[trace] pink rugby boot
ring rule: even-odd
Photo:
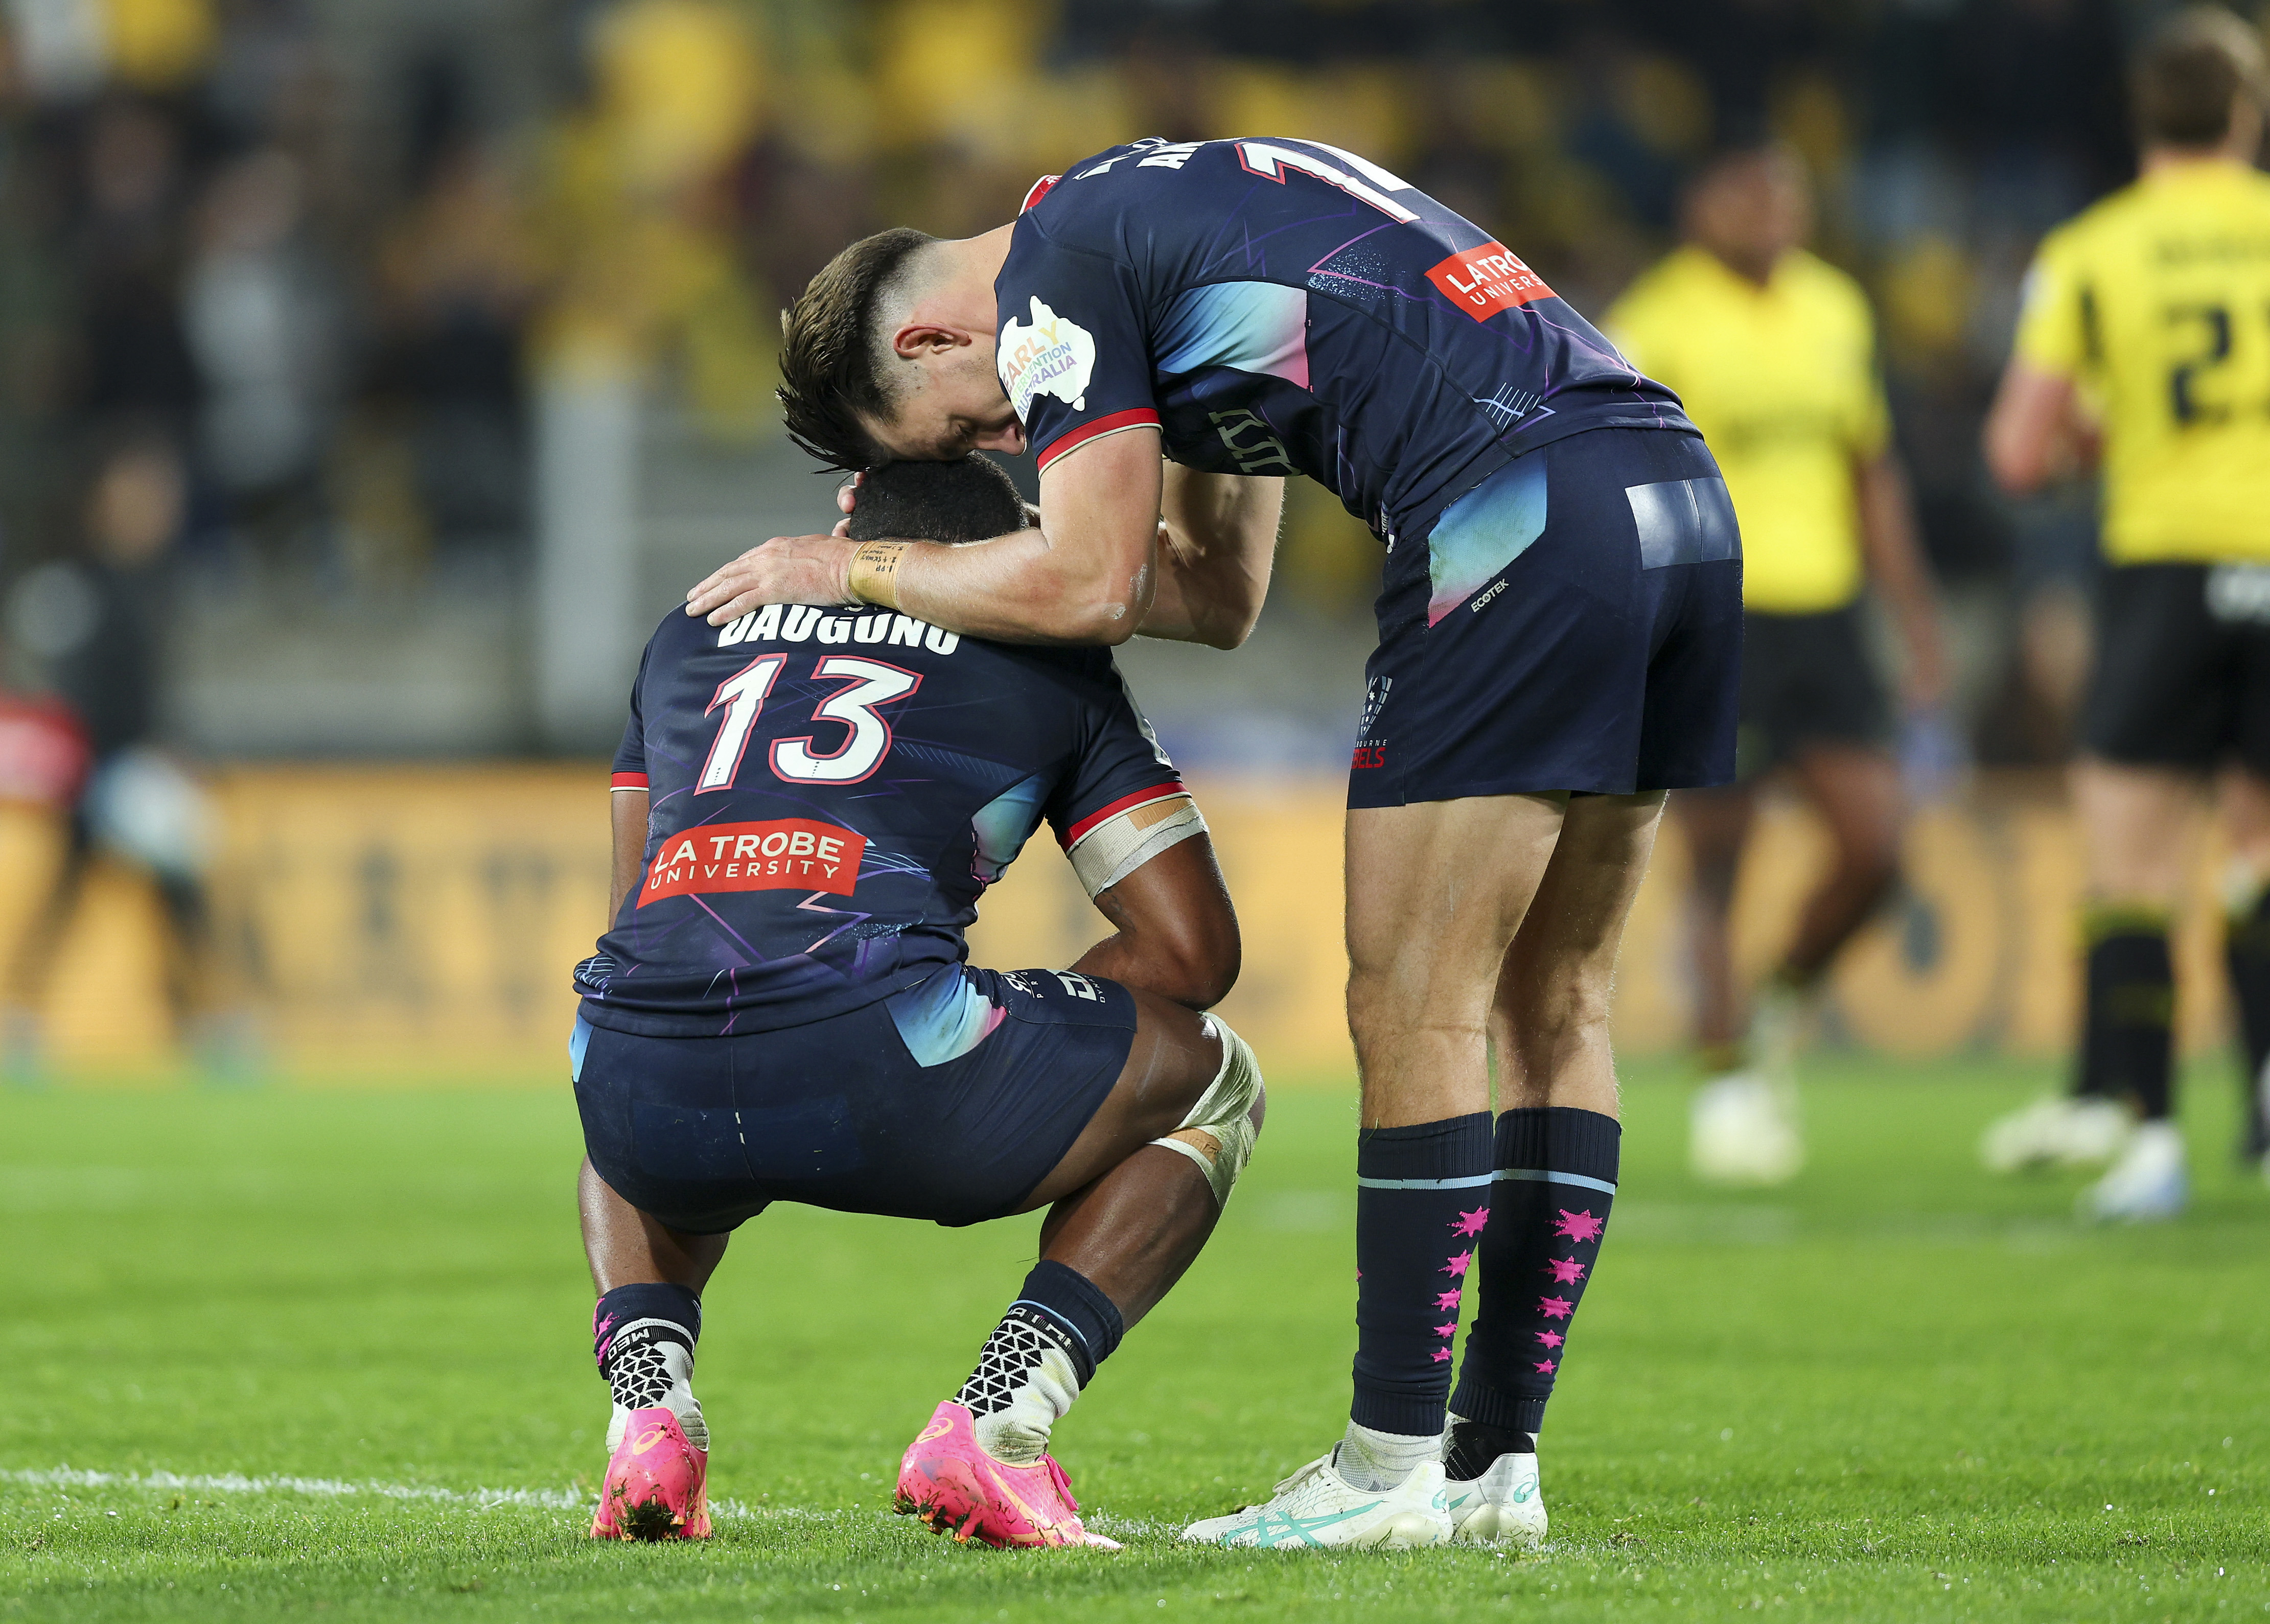
[[[1118,1543],[1085,1531],[1066,1476],[1052,1457],[1045,1455],[1035,1465],[1020,1467],[1001,1462],[986,1452],[975,1435],[970,1411],[953,1400],[939,1404],[931,1421],[905,1452],[896,1487],[894,1509],[924,1518],[932,1529],[964,1543],[973,1539],[996,1548],[1087,1546],[1117,1551]]]
[[[628,1540],[696,1539],[710,1538],[712,1527],[706,1500],[707,1451],[693,1447],[671,1410],[657,1407],[630,1410],[621,1440],[609,1463],[590,1537]]]

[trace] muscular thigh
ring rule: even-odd
[[[1146,1144],[1176,1131],[1221,1070],[1222,1045],[1205,1015],[1138,989],[1130,989],[1137,1017],[1132,1042],[1115,1085],[1061,1159],[1019,1205],[1021,1211],[1046,1205],[1109,1171]]]
[[[1520,927],[1560,836],[1568,796],[1486,797],[1350,811],[1347,829],[1347,940],[1351,966],[1349,1015],[1362,1078],[1364,1121],[1377,1127],[1433,1120],[1487,1108],[1487,1078],[1483,1046],[1492,995],[1508,944]]]
[[[1350,811],[1346,828],[1346,931],[1351,964],[1357,976],[1384,975],[1422,1005],[1463,1004],[1494,980],[1497,963],[1524,916],[1553,853],[1570,798],[1566,794],[1482,797]]]

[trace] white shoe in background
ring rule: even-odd
[[[2142,1222],[2165,1220],[2179,1215],[2188,1203],[2188,1180],[2185,1151],[2178,1129],[2171,1122],[2155,1121],[2138,1125],[2118,1162],[2100,1180],[2081,1194],[2077,1209],[2083,1219],[2099,1222]]]
[[[1700,1086],[1691,1101],[1689,1160],[1694,1175],[1705,1182],[1730,1185],[1776,1185],[1790,1180],[1804,1164],[1804,1147],[1797,1120],[1793,1089],[1777,1086],[1757,1072],[1747,1071],[1720,1075]]]
[[[1987,1169],[2002,1174],[2051,1167],[2081,1167],[2107,1163],[2121,1153],[2134,1129],[2133,1117],[2124,1105],[2102,1097],[2060,1095],[2043,1098],[1991,1123],[1980,1139],[1980,1156]]]

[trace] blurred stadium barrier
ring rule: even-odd
[[[573,1010],[568,972],[598,932],[606,888],[604,773],[575,767],[240,768],[213,783],[226,832],[212,885],[226,990],[256,1009],[277,1073],[295,1079],[521,1079],[558,1073]],[[2077,997],[2071,911],[2081,884],[2076,839],[2052,778],[1990,775],[1964,802],[1925,811],[1910,834],[1910,887],[1838,967],[1825,1039],[1918,1057],[1981,1049],[2046,1057],[2066,1048]],[[1345,1077],[1350,1065],[1341,1007],[1340,793],[1328,781],[1228,779],[1198,783],[1245,931],[1245,973],[1224,1011],[1284,1081]],[[63,942],[48,1014],[50,1051],[63,1073],[143,1073],[167,1065],[169,1049],[155,909],[134,875],[105,870]],[[1686,864],[1675,827],[1668,825],[1626,939],[1617,1012],[1620,1045],[1632,1052],[1673,1051],[1682,1042],[1688,1001],[1681,900]],[[1102,922],[1042,835],[991,896],[972,943],[976,960],[1007,967],[1065,963],[1099,934]],[[1805,812],[1781,804],[1767,808],[1736,909],[1737,949],[1752,971],[1767,967],[1824,843]],[[2182,1034],[2194,1049],[2223,1036],[2215,852],[2203,846],[2192,904],[2178,946]],[[33,813],[0,812],[0,890],[12,940],[55,849],[55,831]]]

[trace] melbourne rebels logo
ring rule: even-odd
[[[999,330],[997,352],[999,378],[1020,420],[1026,419],[1032,402],[1041,395],[1053,396],[1078,411],[1085,409],[1085,394],[1096,358],[1093,335],[1034,296],[1029,300],[1030,325],[1010,319]]]

